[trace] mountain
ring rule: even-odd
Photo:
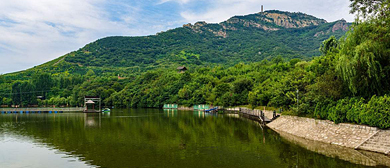
[[[354,26],[352,31],[348,32],[348,36],[341,38],[349,28],[349,24],[344,20],[329,23],[324,20],[306,14],[277,11],[269,11],[243,16],[236,16],[217,24],[209,24],[205,22],[198,22],[194,24],[186,24],[181,27],[145,37],[108,37],[93,42],[78,50],[28,70],[0,76],[0,105],[7,107],[14,105],[39,107],[50,106],[60,107],[71,106],[84,106],[84,96],[100,96],[105,107],[126,108],[144,107],[161,108],[165,104],[177,104],[189,107],[193,105],[206,104],[228,107],[247,105],[251,107],[264,106],[283,109],[284,114],[332,120],[337,123],[348,122],[373,126],[381,128],[390,128],[388,117],[377,117],[390,115],[388,111],[389,107],[390,81],[385,77],[390,75],[388,37],[389,33],[386,15],[389,11],[378,12],[386,14],[370,18]],[[178,73],[176,67],[185,65],[188,71]],[[321,51],[327,54],[311,59],[320,54],[318,50],[322,42]],[[299,96],[299,101],[295,98]]]
[[[284,95],[295,93],[296,88],[304,89],[314,81],[313,75],[301,81],[306,71],[301,71],[300,67],[313,64],[310,74],[320,74],[315,70],[328,70],[325,65],[319,64],[314,59],[311,63],[301,62],[297,58],[304,60],[309,60],[314,56],[320,56],[319,48],[323,41],[333,35],[337,38],[343,36],[348,29],[348,23],[344,20],[329,23],[308,14],[284,12],[274,10],[242,16],[235,16],[223,22],[216,24],[212,24],[200,21],[194,24],[186,24],[181,27],[148,36],[138,37],[107,37],[91,43],[80,49],[43,64],[24,71],[0,75],[0,104],[5,106],[18,105],[26,106],[30,105],[83,106],[84,95],[101,96],[104,106],[129,107],[160,107],[165,103],[173,103],[187,105],[210,103],[229,106],[247,104],[251,102],[262,105],[272,104],[276,107],[294,104]],[[176,67],[185,65],[189,70],[185,73],[176,73]],[[271,94],[276,98],[271,101]],[[43,100],[36,98],[43,96]],[[309,82],[298,85],[303,82]]]
[[[242,16],[235,16],[223,22],[216,24],[209,24],[205,22],[198,22],[194,24],[186,24],[181,27],[163,32],[158,33],[155,35],[139,37],[107,37],[93,42],[78,50],[65,55],[57,59],[23,72],[28,74],[34,71],[39,70],[47,71],[51,73],[61,73],[63,72],[85,74],[89,69],[93,69],[97,73],[126,73],[141,72],[157,68],[181,65],[212,65],[216,64],[229,66],[241,62],[248,63],[261,61],[265,59],[269,60],[279,55],[286,59],[300,58],[305,60],[320,55],[318,49],[322,41],[333,35],[338,38],[345,34],[348,29],[348,23],[344,20],[329,23],[326,21],[307,14],[286,12],[274,10]]]

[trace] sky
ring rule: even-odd
[[[54,59],[72,51],[78,50],[87,44],[101,38],[109,36],[136,36],[151,35],[181,26],[187,23],[194,23],[198,21],[205,21],[209,23],[218,23],[226,20],[235,15],[243,15],[256,13],[260,11],[260,6],[264,5],[264,10],[277,10],[306,13],[330,22],[342,19],[352,22],[355,17],[349,13],[350,0],[242,0],[0,0],[0,74],[8,73],[27,69]]]

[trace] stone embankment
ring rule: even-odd
[[[364,165],[369,166],[385,166],[390,167],[390,159],[388,156],[378,153],[371,152],[362,150],[356,150],[352,148],[349,148],[337,145],[332,145],[327,143],[323,143],[318,141],[314,141],[303,138],[290,134],[283,132],[279,132],[280,136],[289,142],[296,144],[311,151],[322,154],[329,157],[338,158],[342,160],[348,161],[352,163]]]
[[[390,130],[379,130],[376,134],[371,137],[366,141],[364,143],[357,147],[357,149],[361,149],[371,151],[373,151],[386,154],[388,155],[390,151]]]
[[[349,124],[341,123],[343,124],[336,124],[330,121],[322,120],[318,120],[309,118],[305,118],[293,116],[282,116],[266,125],[270,128],[280,133],[287,133],[299,137],[310,140],[318,141],[320,142],[337,145],[350,148],[357,149],[366,150],[386,154],[386,155],[390,153],[390,130],[383,130],[373,127],[359,125]]]

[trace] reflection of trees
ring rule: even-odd
[[[299,153],[299,167],[325,167],[330,167],[344,162],[337,159],[327,158],[282,141],[276,133],[268,129],[264,129],[264,136],[260,127],[254,122],[247,121],[237,118],[212,116],[198,117],[192,112],[177,112],[176,117],[168,117],[158,110],[145,110],[131,111],[121,113],[111,113],[110,117],[101,116],[101,127],[85,127],[85,114],[56,114],[55,118],[51,115],[41,115],[19,116],[18,123],[11,130],[15,131],[24,129],[21,133],[39,139],[43,142],[61,150],[82,156],[86,160],[90,160],[92,164],[104,167],[119,167],[126,165],[125,167],[143,167],[147,165],[154,167],[163,167],[168,165],[173,167],[284,167],[288,165],[295,165],[297,159],[296,153]],[[10,115],[5,117],[0,117],[0,123],[14,122],[14,118]],[[87,116],[88,120],[99,121],[99,116]],[[267,143],[263,143],[264,137]]]

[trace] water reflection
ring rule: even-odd
[[[203,112],[168,110],[140,109],[113,109],[110,114],[82,114],[78,113],[58,114],[22,114],[0,115],[0,137],[11,134],[26,137],[30,140],[23,138],[18,139],[23,143],[30,144],[44,144],[44,147],[57,151],[48,155],[59,156],[66,160],[66,156],[76,157],[79,162],[87,166],[92,165],[103,167],[194,167],[276,167],[365,167],[336,158],[313,152],[287,141],[271,130],[260,127],[258,123],[231,115],[209,115]],[[7,151],[0,150],[0,159],[9,159],[9,162],[22,162],[30,167],[39,167],[32,161],[6,158]],[[18,144],[12,144],[6,150],[11,150],[18,154],[29,155],[36,153],[33,148],[27,153],[22,149],[18,148]],[[66,162],[51,161],[45,158],[37,158],[37,160],[44,161],[56,165],[52,167],[76,167]],[[6,163],[0,162],[0,167],[8,167]],[[4,142],[2,137],[0,145]]]
[[[58,150],[36,142],[27,137],[22,136],[18,135],[2,134],[0,136],[0,147],[1,151],[0,154],[0,167],[9,168],[33,167],[40,168],[49,168],[53,167],[60,168],[65,168],[70,167],[79,168],[96,167],[85,162],[80,160],[82,159],[69,153],[58,151]]]
[[[101,125],[101,121],[102,115],[101,113],[84,113],[84,127],[86,128],[91,127],[89,128],[95,127],[99,127],[100,129]]]
[[[226,114],[227,117],[236,118],[240,118],[239,114]]]
[[[101,114],[103,115],[101,116],[109,118],[111,114],[110,112],[105,112]]]
[[[203,118],[205,118],[206,117],[206,113],[202,111],[194,111],[193,113],[194,117]]]
[[[178,110],[176,109],[164,109],[164,116],[167,117],[176,117],[178,112]]]

